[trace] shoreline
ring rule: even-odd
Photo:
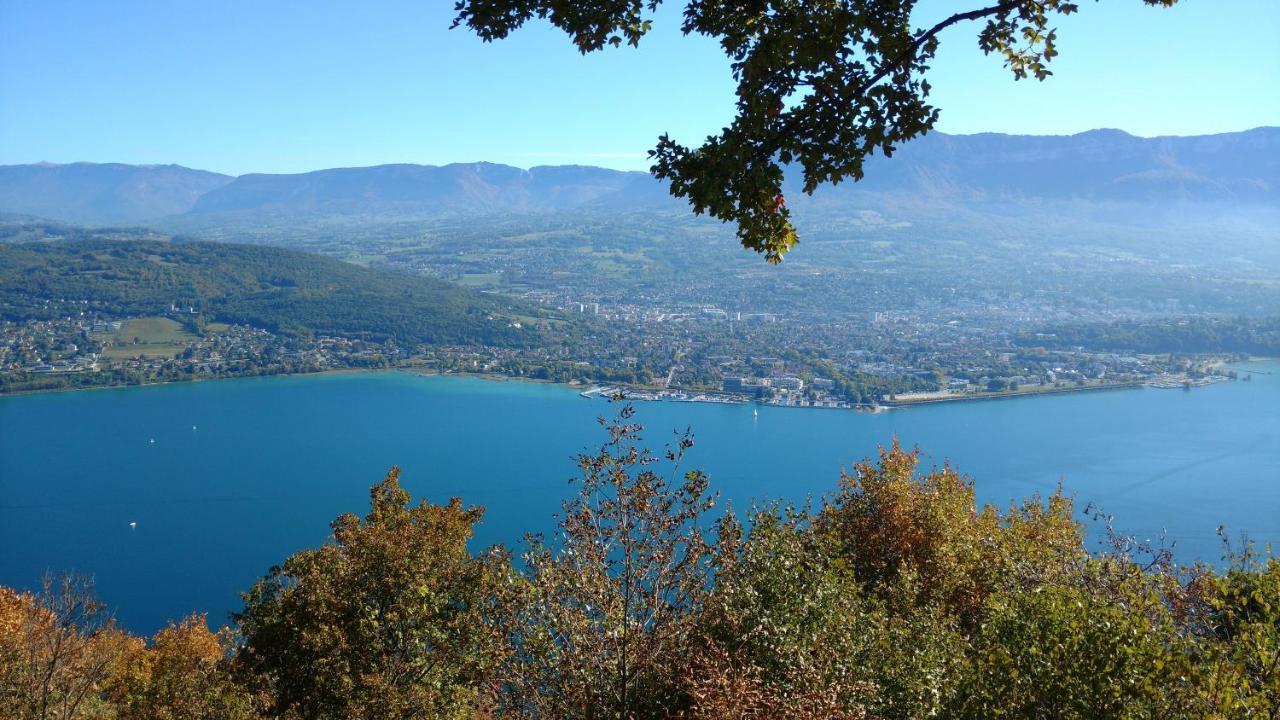
[[[171,386],[239,380],[303,377],[319,377],[324,376],[397,371],[403,368],[338,368],[311,372],[278,373],[270,374],[228,376],[224,377],[196,377],[184,379],[132,384],[108,384],[83,387],[66,387],[39,389],[31,389],[0,392],[0,398],[80,392],[119,390],[137,388]]]
[[[218,377],[198,377],[176,380],[130,384],[112,384],[83,387],[67,387],[20,390],[0,393],[0,400],[11,397],[96,391],[121,390],[150,387],[174,386],[239,380],[301,378],[382,373],[404,373],[422,377],[446,377],[469,378],[495,382],[522,382],[546,385],[557,385],[569,390],[578,390],[591,385],[573,385],[544,379],[502,375],[491,373],[444,373],[436,371],[426,371],[414,366],[394,366],[385,368],[338,368],[309,372],[280,373]]]
[[[992,392],[956,395],[951,396],[887,401],[883,404],[891,408],[904,408],[913,406],[957,402],[973,401],[1006,400],[1052,395],[1082,393],[1115,390],[1141,389],[1147,387],[1147,383],[1140,381],[1135,381],[1108,385],[1056,388],[1026,392],[1012,391]]]
[[[160,382],[23,390],[0,393],[0,398],[88,391],[116,390],[238,380],[282,378],[299,378],[381,373],[406,373],[422,377],[446,377],[469,378],[492,382],[519,382],[561,387],[581,393],[607,386],[599,383],[577,384],[559,382],[543,379],[492,373],[442,372],[407,365],[382,368],[339,368],[310,372],[283,373],[209,378],[200,377]],[[865,404],[848,408],[778,404],[745,399],[739,403],[729,403],[719,400],[676,400],[668,398],[631,398],[645,402],[688,402],[714,404],[742,404],[770,407],[811,410],[849,410],[855,412],[876,414],[916,406],[958,402],[1004,400],[1052,395],[1146,388],[1150,386],[1148,381],[1133,381],[1102,386],[1070,387],[1024,392],[983,393],[915,399],[883,401],[873,405]],[[1224,367],[1257,362],[1280,361],[1280,358],[1252,356],[1240,363],[1218,362],[1214,367]],[[1223,382],[1219,381],[1193,386],[1202,387]],[[626,388],[640,392],[653,392],[647,389]],[[709,391],[683,391],[695,394]]]

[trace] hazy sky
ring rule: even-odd
[[[533,23],[506,41],[486,45],[463,30],[449,30],[452,0],[0,0],[0,163],[94,161],[175,163],[229,173],[294,171],[395,162],[440,163],[485,160],[521,166],[575,163],[643,169],[646,151],[663,130],[690,145],[723,126],[732,116],[732,84],[717,44],[705,38],[680,36],[678,6],[670,1],[642,45],[580,57],[563,33]],[[1014,82],[998,61],[975,50],[976,25],[950,28],[931,77],[945,132],[1069,133],[1111,126],[1141,135],[1214,133],[1280,123],[1280,0],[1184,0],[1173,10],[1147,8],[1140,0],[1081,0],[1081,14],[1061,20],[1056,75],[1044,83]],[[982,3],[922,0],[918,19],[923,23]]]

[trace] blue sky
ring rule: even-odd
[[[535,23],[503,42],[486,45],[463,30],[449,30],[452,0],[215,0],[0,0],[0,163],[93,161],[175,163],[224,172],[289,172],[393,162],[440,163],[486,160],[521,166],[578,163],[630,169],[646,168],[645,152],[664,130],[690,145],[723,126],[732,116],[733,89],[725,60],[714,40],[679,35],[678,3],[663,9],[640,50],[624,48],[581,57],[560,32]],[[1082,1],[1081,14],[1061,20],[1056,75],[1045,83],[1014,82],[997,61],[975,50],[975,25],[949,29],[931,76],[943,131],[1060,134],[1110,126],[1141,135],[1214,133],[1280,123],[1280,3],[1275,0],[1185,0],[1173,10],[1150,9],[1137,0]],[[922,23],[977,5],[950,0],[922,0],[917,14]]]

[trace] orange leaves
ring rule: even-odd
[[[179,664],[193,666],[207,666],[215,664],[225,658],[227,650],[224,643],[217,634],[208,630],[206,614],[194,614],[175,624],[171,624],[156,635],[153,640],[151,651],[157,662]]]
[[[230,671],[231,642],[228,632],[214,633],[208,629],[205,614],[194,614],[175,624],[171,624],[157,633],[148,648],[135,638],[133,646],[119,653],[108,688],[108,696],[115,708],[118,720],[181,720],[192,718],[248,719],[254,717],[254,705],[248,691],[233,680]]]
[[[29,613],[33,598],[29,593],[19,593],[9,588],[0,587],[0,643],[8,644],[17,638],[25,618]]]
[[[143,641],[115,628],[92,592],[92,584],[83,578],[67,575],[55,577],[46,576],[40,594],[19,593],[0,588],[0,713],[0,717],[72,720],[99,717],[105,712],[101,695],[119,661],[141,647]]]
[[[865,707],[849,699],[871,696],[874,689],[866,683],[848,682],[831,682],[820,672],[789,670],[783,683],[770,681],[765,670],[738,653],[732,653],[716,643],[709,643],[690,658],[683,671],[691,706],[678,717],[682,720],[773,720],[778,717],[793,720],[864,720],[869,717]]]
[[[489,626],[510,568],[505,555],[472,556],[465,547],[481,511],[464,508],[456,498],[447,505],[411,504],[410,494],[399,486],[399,469],[392,468],[385,479],[371,488],[369,513],[363,519],[348,513],[334,522],[334,544],[296,554],[246,594],[246,610],[238,617],[245,644],[237,659],[260,691],[271,698],[274,713],[291,708],[308,717],[393,718],[470,716],[481,700],[490,664],[498,650]]]
[[[977,508],[972,483],[948,466],[918,476],[919,451],[904,451],[896,440],[888,450],[882,449],[877,462],[865,461],[841,477],[840,490],[824,509],[820,524],[836,538],[860,580],[873,589],[885,590],[907,576],[925,603],[941,603],[964,615],[972,615],[996,583],[1007,580],[1015,565],[1063,565],[1080,557],[1082,536],[1072,516],[1072,503],[1058,492],[1044,505],[1036,497],[1002,515],[993,507]]]

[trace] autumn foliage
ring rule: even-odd
[[[480,509],[412,502],[394,470],[371,490],[370,512],[335,519],[331,542],[288,558],[244,594],[245,607],[230,627],[215,632],[196,614],[144,640],[116,627],[83,579],[50,576],[37,593],[0,589],[0,718],[158,720],[493,718],[667,718],[689,720],[988,718],[1280,718],[1280,562],[1247,546],[1227,555],[1225,567],[1175,565],[1170,554],[1109,531],[1107,550],[1090,552],[1072,500],[1061,492],[1002,508],[977,505],[972,481],[949,467],[922,471],[919,454],[894,444],[845,473],[833,491],[810,507],[768,503],[741,514],[718,509],[706,474],[682,468],[693,438],[678,435],[665,453],[648,452],[629,408],[605,426],[607,438],[597,452],[580,456],[577,492],[564,504],[554,536],[529,536],[520,555],[468,547]]]

